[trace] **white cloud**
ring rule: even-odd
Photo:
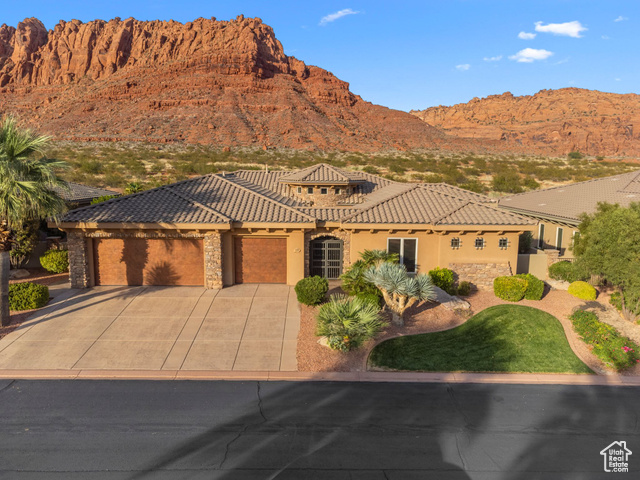
[[[496,55],[498,56],[488,57],[484,57],[483,60],[489,62],[495,62],[499,61],[504,57],[501,55]]]
[[[554,65],[559,65],[569,62],[569,58],[567,56],[567,58],[560,60],[554,63]]]
[[[456,65],[456,67],[455,68],[460,71],[466,71],[470,69],[471,67],[471,65],[469,64],[459,64],[461,65]]]
[[[614,18],[614,22],[619,22],[628,20],[628,18],[621,15],[619,16],[615,19]]]
[[[604,40],[609,40],[610,38],[610,37],[606,35],[602,35],[601,38]]]
[[[345,16],[359,14],[359,11],[355,11],[350,8],[347,8],[325,16],[320,20],[319,25],[323,26],[327,24],[335,21]]]
[[[544,60],[548,58],[554,53],[544,49],[525,48],[514,55],[510,56],[509,55],[509,59],[519,62],[524,63],[531,63],[538,60]]]
[[[535,29],[537,32],[550,33],[556,35],[573,37],[574,38],[582,38],[581,32],[588,30],[578,21],[571,21],[573,22],[557,23],[550,23],[543,26],[543,22],[535,22]]]
[[[531,40],[533,39],[538,35],[534,33],[530,33],[522,31],[518,34],[518,38],[519,38],[523,40]]]
[[[621,78],[615,78],[615,81],[621,81]]]

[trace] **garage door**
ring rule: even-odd
[[[286,283],[287,277],[286,238],[268,238],[234,237],[235,267],[235,283]]]
[[[204,267],[203,244],[202,239],[156,239],[126,238],[124,239],[94,239],[93,244],[95,285],[191,285],[204,286]]]

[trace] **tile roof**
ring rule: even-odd
[[[627,206],[631,203],[640,201],[640,170],[633,172],[546,189],[523,193],[500,199],[499,204],[502,208],[535,216],[552,217],[566,220],[572,223],[578,223],[581,213],[594,213],[599,202],[616,203],[622,206]]]
[[[335,185],[341,184],[345,184],[364,181],[361,173],[343,170],[327,164],[320,163],[281,177],[280,182],[286,183],[307,184],[316,184],[323,183]]]
[[[57,188],[53,189],[67,202],[86,202],[102,196],[119,195],[119,193],[114,191],[89,186],[72,182],[67,182],[69,189]]]
[[[334,222],[353,225],[358,223],[456,225],[527,225],[535,221],[491,206],[487,197],[453,187],[449,188],[440,184],[412,184],[395,182],[359,171],[359,193],[352,195],[346,205],[331,207],[312,207],[291,196],[288,187],[280,180],[291,176],[290,172],[241,171],[230,174],[210,174],[71,211],[64,217],[63,222],[100,223],[164,223],[187,224],[229,224],[233,222],[256,223],[299,223]],[[347,172],[331,167],[339,172]]]

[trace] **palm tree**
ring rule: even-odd
[[[359,347],[362,343],[374,337],[386,325],[380,314],[380,308],[375,304],[359,298],[338,294],[331,296],[329,301],[320,307],[317,318],[317,335],[327,337],[329,346],[337,350],[346,351]]]
[[[418,301],[434,300],[436,297],[432,281],[428,275],[420,274],[413,276],[409,275],[404,265],[384,262],[378,266],[370,269],[365,273],[365,279],[378,287],[382,294],[386,304],[392,314],[392,322],[397,325],[404,325],[403,315],[406,310]]]
[[[51,137],[40,136],[26,129],[20,128],[15,118],[8,116],[0,120],[0,318],[3,326],[10,322],[9,312],[8,291],[10,262],[11,232],[14,227],[21,226],[26,221],[44,219],[48,217],[56,217],[65,210],[65,203],[55,188],[67,189],[67,183],[57,177],[56,169],[67,167],[65,162],[47,159],[43,152]]]

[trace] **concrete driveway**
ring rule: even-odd
[[[296,343],[300,319],[294,289],[285,285],[245,284],[219,290],[208,290],[198,287],[98,287],[87,290],[59,290],[51,304],[39,311],[20,327],[0,341],[0,369],[116,370],[123,369],[176,371],[183,370],[297,371]]]

